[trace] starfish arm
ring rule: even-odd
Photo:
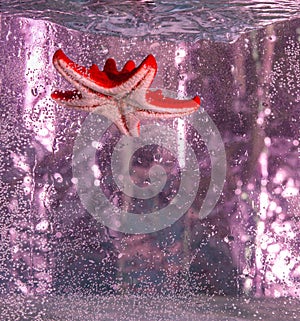
[[[101,115],[103,115],[110,120],[117,126],[121,133],[127,136],[132,136],[130,132],[130,129],[131,128],[127,127],[131,125],[127,123],[126,118],[126,117],[119,112],[112,113],[111,110],[108,110],[103,112],[103,110],[99,110]],[[98,113],[97,110],[96,113]]]
[[[53,65],[62,76],[79,91],[83,93],[87,93],[91,90],[88,87],[84,86],[81,80],[82,80],[84,76],[78,77],[76,78],[71,75],[72,71],[72,67],[73,69],[75,64],[77,67],[77,65],[65,56],[61,49],[59,50],[54,54],[53,59]],[[62,59],[62,54],[65,59]]]
[[[138,116],[138,113],[128,113],[130,114],[126,114],[125,117],[126,126],[128,129],[129,135],[133,136],[134,137],[139,137],[140,133],[140,120]]]
[[[132,77],[125,82],[121,84],[120,85],[119,87],[115,87],[111,89],[110,90],[109,95],[115,96],[117,98],[121,98],[127,95],[132,92],[139,91],[140,89],[146,91],[150,86],[156,74],[156,69],[152,67],[151,63],[147,65],[144,64],[136,73],[132,75]],[[102,94],[104,92],[98,91]],[[150,56],[148,56],[145,60],[149,57]]]
[[[133,97],[129,97],[132,99],[140,106],[138,109],[142,110],[146,113],[149,113],[150,119],[152,114],[155,118],[158,115],[163,118],[178,117],[191,114],[199,109],[200,103],[200,99],[197,95],[193,99],[187,100],[183,100],[175,99],[170,97],[166,97],[163,95],[161,90],[152,91],[148,90],[142,94],[134,91]]]
[[[121,97],[127,94],[141,83],[147,77],[147,86],[149,87],[153,80],[157,70],[157,66],[156,61],[153,55],[148,55],[138,67],[133,69],[134,63],[131,61],[127,62],[121,72],[117,71],[114,60],[110,59],[107,61],[103,71],[100,71],[96,65],[93,65],[89,68],[84,67],[77,64],[67,57],[60,48],[54,55],[53,60],[53,64],[63,77],[81,91],[87,91],[87,88],[91,89],[101,94],[105,95]]]
[[[105,104],[110,100],[110,98],[103,96],[99,96],[95,94],[85,95],[84,95],[80,92],[76,90],[72,90],[74,91],[55,91],[51,94],[51,98],[57,102],[58,103],[64,105],[64,106],[82,110],[91,112],[95,110],[96,108]]]

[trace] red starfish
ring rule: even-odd
[[[131,59],[126,63],[121,71],[117,70],[115,60],[111,58],[107,60],[102,71],[95,64],[88,68],[79,65],[75,63],[65,55],[63,51],[60,49],[54,54],[53,63],[58,72],[76,88],[76,90],[70,91],[54,91],[51,95],[52,99],[66,106],[87,111],[99,113],[103,115],[115,123],[121,132],[126,135],[139,136],[140,120],[144,118],[173,118],[191,114],[199,108],[200,102],[198,95],[191,100],[179,100],[164,96],[161,90],[154,91],[149,89],[157,71],[157,64],[153,55],[148,55],[137,68]]]

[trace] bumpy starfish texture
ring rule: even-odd
[[[121,71],[117,70],[115,59],[110,58],[107,60],[102,71],[94,64],[89,68],[84,67],[77,64],[67,57],[60,48],[53,56],[53,64],[60,74],[77,89],[70,91],[62,91],[56,90],[51,95],[52,99],[65,106],[90,112],[95,112],[103,115],[116,124],[120,131],[126,135],[139,136],[140,130],[140,120],[146,118],[154,119],[160,118],[164,119],[169,118],[181,117],[193,113],[199,108],[200,102],[200,98],[197,96],[190,100],[179,100],[164,96],[161,90],[154,91],[149,88],[157,72],[157,64],[153,55],[148,55],[137,68],[132,60],[126,63]]]

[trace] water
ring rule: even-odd
[[[82,1],[25,1],[7,1],[1,4],[1,42],[0,201],[1,216],[0,270],[1,320],[222,320],[296,320],[300,317],[299,306],[300,289],[299,210],[300,31],[299,5],[294,1],[265,2],[261,1],[207,1],[200,4],[190,1],[175,5],[165,1],[114,2]],[[55,89],[75,89],[53,68],[52,57],[59,47],[75,62],[87,67],[95,63],[102,69],[106,60],[113,56],[119,69],[131,58],[138,64],[151,52],[157,61],[158,69],[151,88],[161,88],[166,96],[185,99],[200,95],[201,101],[200,110],[182,120],[150,120],[141,122],[139,138],[127,138],[105,117],[60,106],[49,97]]]
[[[220,41],[235,41],[242,32],[264,27],[269,24],[280,21],[288,20],[299,17],[299,4],[295,1],[249,1],[245,0],[237,1],[226,1],[220,0],[202,1],[201,5],[198,1],[180,1],[180,3],[174,3],[170,1],[152,1],[144,0],[136,2],[128,1],[100,1],[95,0],[79,1],[72,1],[68,0],[58,1],[54,0],[49,3],[45,1],[16,1],[10,0],[1,4],[1,11],[16,16],[52,21],[68,28],[85,32],[121,36],[125,38],[137,37],[165,38],[171,40],[186,40],[193,41],[204,38]]]

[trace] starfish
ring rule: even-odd
[[[140,130],[140,121],[143,119],[162,119],[180,117],[191,114],[199,108],[200,102],[200,98],[197,96],[189,100],[180,100],[164,96],[161,90],[151,90],[150,87],[153,81],[157,71],[157,64],[154,56],[150,54],[144,59],[140,65],[136,67],[133,61],[129,60],[119,72],[117,69],[115,59],[110,58],[107,60],[102,71],[94,64],[88,68],[78,65],[65,55],[65,53],[60,49],[53,55],[53,63],[58,72],[70,83],[75,87],[75,90],[67,91],[54,91],[50,96],[58,103],[69,107],[90,112],[95,112],[103,115],[116,124],[122,134],[133,136],[139,136]]]

